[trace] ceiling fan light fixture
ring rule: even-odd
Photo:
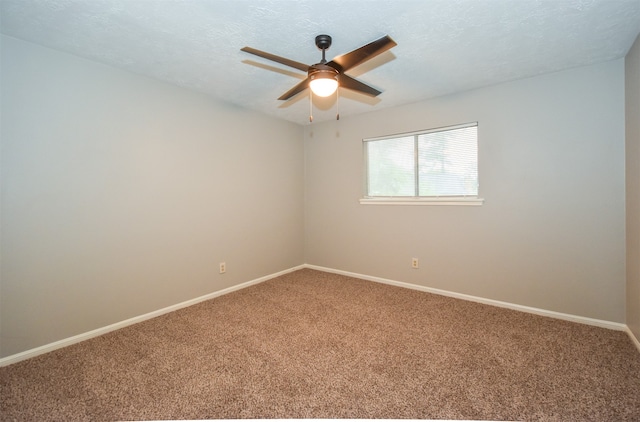
[[[310,78],[309,86],[314,94],[320,97],[327,97],[333,94],[337,89],[339,84],[338,81],[338,72],[334,69],[328,66],[322,66],[328,69],[320,68],[317,64],[309,74],[309,80]]]
[[[299,62],[248,47],[241,48],[242,51],[288,66],[307,73],[307,77],[282,95],[277,99],[284,101],[288,100],[309,88],[311,94],[316,94],[316,96],[327,97],[336,92],[338,87],[354,91],[374,97],[382,92],[349,76],[345,72],[379,55],[398,44],[387,35],[380,38],[350,52],[336,57],[330,61],[326,61],[326,50],[331,46],[332,38],[328,35],[322,34],[315,37],[316,47],[322,51],[322,58],[320,62],[310,66]],[[312,95],[310,95],[310,105],[312,102]]]
[[[337,90],[338,84],[337,80],[330,78],[319,78],[311,81],[310,83],[310,87],[314,94],[320,97],[327,97],[333,94]]]

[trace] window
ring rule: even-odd
[[[365,197],[360,203],[417,203],[421,202],[481,204],[482,200],[478,198],[478,160],[477,123],[467,124],[412,133],[364,140],[365,167]]]

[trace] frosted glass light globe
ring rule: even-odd
[[[311,80],[309,85],[314,94],[320,97],[326,97],[331,95],[337,90],[338,86],[338,81],[334,78],[329,77],[329,78],[324,77],[322,78],[318,78]]]

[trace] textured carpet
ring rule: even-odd
[[[508,310],[421,292],[305,269],[175,312],[0,369],[1,420],[117,420],[283,418],[361,418],[556,421],[640,421],[640,354],[625,333]]]

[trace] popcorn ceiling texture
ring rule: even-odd
[[[419,0],[414,1],[360,0],[293,1],[269,0],[212,1],[207,0],[3,0],[0,4],[2,33],[208,94],[227,102],[302,124],[308,120],[308,96],[306,92],[285,103],[276,99],[304,77],[304,73],[241,52],[240,48],[248,46],[308,64],[320,62],[321,54],[314,44],[315,35],[326,33],[334,37],[327,58],[346,53],[386,34],[398,42],[398,46],[347,73],[383,91],[382,95],[375,99],[345,90],[341,91],[340,114],[344,116],[418,101],[437,96],[565,69],[624,57],[640,30],[640,0],[572,0],[554,1],[522,0],[515,3],[511,0]],[[335,118],[335,98],[316,102],[315,121]]]

